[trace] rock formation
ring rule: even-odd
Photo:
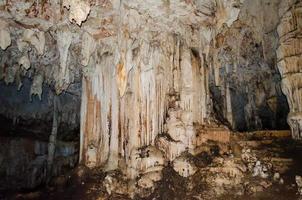
[[[278,68],[282,77],[282,90],[287,97],[287,101],[290,108],[290,112],[287,119],[289,124],[291,128],[292,134],[295,139],[301,139],[302,128],[301,113],[302,108],[300,103],[302,98],[301,87],[302,74],[301,73],[301,41],[300,37],[301,33],[301,8],[302,4],[298,1],[284,1],[281,5],[279,10],[280,22],[277,28],[278,33],[279,37],[279,46],[277,50],[278,64]]]

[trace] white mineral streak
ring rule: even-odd
[[[11,44],[11,40],[10,31],[8,25],[5,21],[0,19],[0,46],[2,50],[6,50]]]
[[[82,23],[82,22],[86,20],[88,15],[90,12],[90,4],[88,1],[80,0],[64,0],[63,2],[63,6],[67,8],[69,11],[69,19],[72,23],[73,21],[74,20],[80,27]]]
[[[293,138],[298,139],[302,139],[302,72],[302,39],[296,35],[301,35],[302,31],[301,21],[302,19],[302,4],[301,2],[295,5],[294,6],[292,1],[287,0],[282,2],[279,10],[279,14],[281,18],[280,24],[279,24],[277,29],[279,37],[280,46],[277,50],[278,64],[278,68],[280,73],[282,77],[282,92],[286,95],[290,110],[288,117],[288,123],[291,128]]]

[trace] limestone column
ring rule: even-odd
[[[279,37],[279,46],[277,50],[278,68],[282,77],[282,92],[286,95],[290,110],[288,117],[288,123],[291,128],[293,139],[301,139],[302,135],[302,37],[302,0],[295,1],[289,0],[285,0],[280,3],[279,13],[280,19],[280,23],[277,28],[278,33]]]

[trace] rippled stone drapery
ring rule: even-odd
[[[130,155],[139,149],[148,146],[154,146],[158,134],[170,133],[175,140],[182,143],[170,152],[170,161],[187,149],[194,149],[195,130],[192,124],[202,122],[202,92],[200,88],[204,87],[205,82],[200,70],[202,69],[200,57],[175,36],[168,35],[157,44],[151,44],[143,40],[136,49],[126,49],[128,56],[122,56],[118,64],[114,64],[113,55],[103,55],[101,60],[95,67],[95,71],[83,78],[81,144],[82,144],[81,161],[92,167],[106,165],[110,169],[120,166],[128,169],[136,166],[131,166]],[[166,121],[171,119],[171,109],[178,113],[176,117],[178,122],[170,127],[165,128]],[[126,79],[126,85],[125,92],[120,92]],[[127,173],[130,177],[134,175]]]
[[[302,38],[301,40],[302,32],[302,2],[298,0],[294,1],[287,0],[282,2],[280,6],[279,13],[281,20],[279,25],[277,29],[279,37],[279,41],[280,45],[278,49],[277,48],[278,66],[279,70],[282,77],[282,90],[287,97],[287,100],[290,108],[290,112],[288,116],[288,123],[291,128],[293,138],[298,139],[302,139]]]

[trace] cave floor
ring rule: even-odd
[[[157,183],[155,189],[146,197],[135,196],[135,199],[206,199],[219,199],[217,200],[238,199],[255,200],[261,199],[265,200],[278,199],[299,199],[300,197],[297,193],[298,189],[295,180],[295,175],[302,175],[302,143],[297,141],[293,141],[290,137],[282,132],[275,131],[273,134],[265,132],[243,133],[234,134],[230,143],[226,144],[219,144],[214,141],[209,143],[208,148],[203,148],[199,153],[194,156],[194,161],[198,169],[194,175],[188,178],[181,177],[169,165],[163,169],[163,179]],[[83,167],[79,167],[69,173],[55,179],[49,186],[32,191],[9,192],[0,196],[0,199],[73,199],[77,200],[84,199],[95,199],[99,200],[108,199],[114,200],[125,199],[129,199],[126,195],[120,194],[114,194],[108,195],[103,184],[106,174],[100,169],[89,170]],[[253,172],[246,170],[238,171],[239,165],[243,159],[243,149],[249,149],[247,152],[254,156],[264,164],[272,165],[267,171],[268,178],[253,176]],[[280,179],[276,180],[272,177],[278,172],[284,183],[280,183]],[[234,163],[230,165],[221,164],[223,163]]]

